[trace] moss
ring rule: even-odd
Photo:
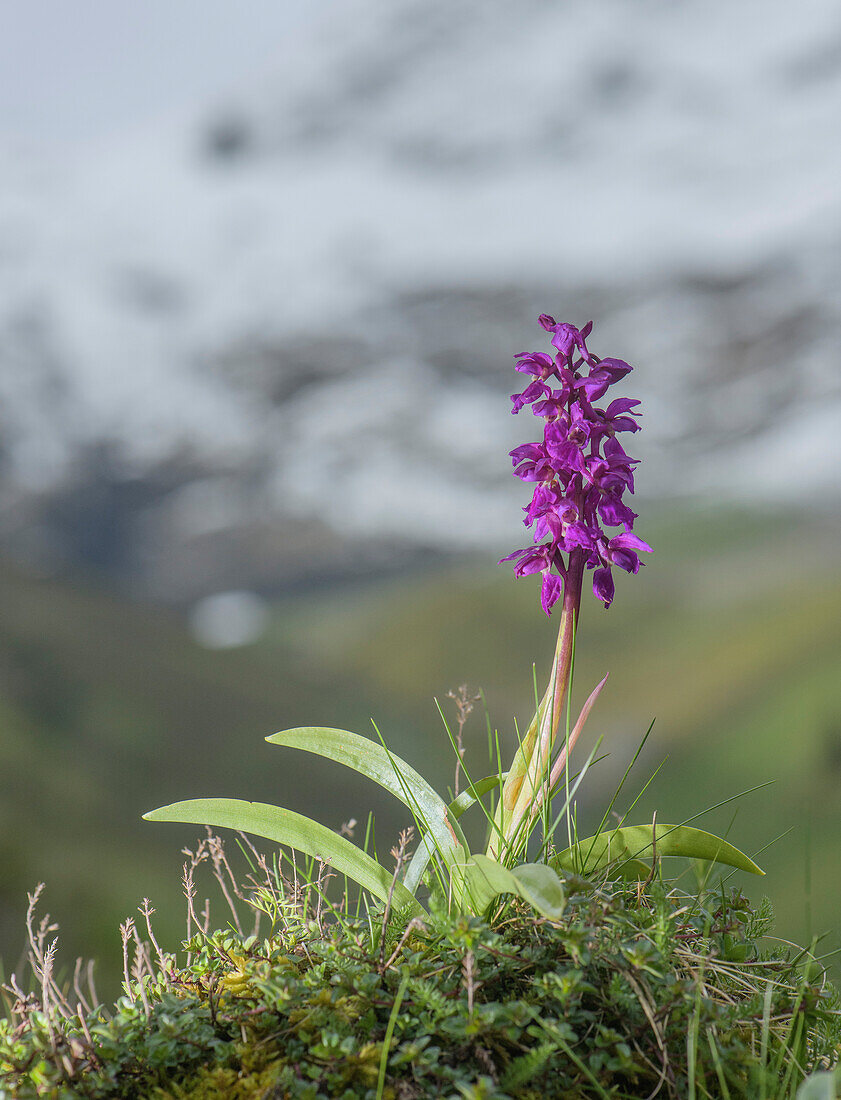
[[[771,918],[767,903],[754,910],[739,893],[687,896],[656,880],[642,899],[634,887],[569,879],[571,895],[563,921],[542,920],[515,902],[491,922],[436,913],[401,946],[399,927],[389,928],[385,955],[379,942],[381,914],[369,921],[346,918],[328,925],[302,922],[292,936],[287,927],[262,940],[226,931],[192,939],[190,965],[149,974],[109,1013],[100,1008],[87,1017],[88,1041],[80,1024],[56,1017],[49,1028],[42,1012],[30,1011],[23,1024],[0,1020],[0,1057],[10,1097],[179,1100],[354,1100],[375,1100],[384,1059],[383,1100],[416,1100],[441,1096],[533,1100],[649,1097],[684,1098],[694,1079],[698,1096],[792,1098],[805,1072],[838,1060],[838,999],[809,955],[764,946]],[[392,966],[382,964],[398,948]]]
[[[166,1088],[156,1088],[148,1100],[271,1100],[275,1096],[280,1100],[284,1093],[277,1085],[282,1064],[278,1062],[259,1071],[254,1067],[203,1067],[193,1076],[183,1083]]]

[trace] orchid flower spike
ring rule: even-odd
[[[543,421],[543,440],[521,445],[510,452],[516,477],[536,486],[523,524],[533,529],[533,543],[501,559],[514,562],[514,575],[542,574],[541,604],[547,615],[569,587],[581,585],[582,567],[593,571],[593,593],[608,608],[614,597],[613,566],[636,575],[642,563],[638,555],[653,549],[632,531],[637,515],[622,498],[634,492],[634,468],[639,462],[627,454],[616,436],[622,433],[639,431],[637,398],[615,398],[605,407],[598,405],[610,387],[629,374],[633,368],[621,359],[597,357],[587,347],[592,321],[580,329],[544,314],[538,321],[551,336],[554,352],[518,353],[514,369],[531,377],[523,392],[511,396],[513,414],[530,405],[533,414]],[[566,592],[577,610],[580,593]],[[603,527],[623,529],[618,532],[606,532]]]

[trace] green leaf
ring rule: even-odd
[[[469,899],[475,912],[483,913],[498,894],[508,893],[519,896],[544,916],[555,919],[562,915],[565,905],[563,884],[553,869],[545,864],[526,864],[510,869],[482,854],[474,854],[463,867],[465,886],[465,897]]]
[[[403,883],[413,896],[421,882],[430,860],[435,853],[435,846],[428,834],[422,837],[405,873]]]
[[[449,803],[448,810],[451,820],[457,820],[486,793],[501,786],[508,773],[499,774],[484,778],[460,793],[454,800]],[[421,881],[435,848],[422,838],[408,866],[403,882],[413,894]]]
[[[630,882],[638,881],[643,882],[648,878],[651,872],[651,868],[650,864],[645,863],[638,859],[630,859],[618,865],[611,869],[613,878],[620,879]]]
[[[462,792],[449,804],[448,808],[453,818],[458,818],[462,815],[483,796],[490,791],[501,787],[508,774],[505,772],[500,775],[489,776],[479,781]]]
[[[575,847],[569,848],[555,856],[552,863],[556,868],[591,873],[617,863],[626,864],[630,861],[651,860],[654,854],[651,825],[637,825],[603,831],[595,836],[579,841]],[[683,825],[657,824],[656,829],[656,856],[680,856],[703,859],[728,865],[751,873],[764,875],[763,871],[747,856],[726,841],[708,832]]]
[[[293,848],[315,858],[323,860],[340,873],[345,874],[382,901],[387,903],[390,890],[395,908],[408,910],[412,916],[420,916],[425,912],[409,891],[399,882],[392,887],[392,874],[346,839],[319,823],[287,809],[261,803],[225,798],[205,798],[180,802],[151,811],[143,815],[144,820],[190,823],[243,831]]]
[[[381,745],[357,734],[337,729],[317,727],[300,727],[270,735],[266,739],[269,743],[303,749],[343,764],[379,784],[407,806],[422,826],[432,834],[437,848],[448,864],[465,858],[467,851],[466,843],[460,829],[455,823],[455,817],[448,817],[448,807],[427,781],[404,761]]]

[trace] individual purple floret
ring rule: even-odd
[[[541,604],[548,615],[562,594],[577,611],[584,568],[593,570],[593,592],[607,609],[614,597],[613,565],[634,574],[641,566],[638,554],[653,549],[631,531],[637,515],[622,498],[625,492],[634,493],[633,469],[639,462],[629,456],[616,438],[618,433],[639,431],[637,399],[616,398],[604,408],[593,404],[601,400],[610,387],[633,370],[623,359],[599,359],[585,346],[593,322],[579,329],[568,323],[557,324],[551,316],[541,315],[538,322],[550,334],[555,353],[518,353],[514,369],[531,377],[524,391],[511,397],[513,414],[530,405],[533,414],[544,421],[543,442],[523,444],[510,452],[518,479],[536,484],[524,523],[533,529],[534,545],[516,551],[501,561],[514,561],[515,576],[542,573]],[[624,528],[620,532],[606,534],[601,525]]]

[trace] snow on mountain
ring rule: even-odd
[[[24,546],[88,527],[111,534],[113,565],[144,572],[164,591],[163,574],[191,576],[174,548],[211,545],[198,587],[251,575],[277,532],[304,558],[330,568],[347,540],[388,540],[426,547],[508,546],[520,497],[504,453],[531,433],[528,417],[507,414],[512,353],[541,344],[535,317],[544,310],[579,323],[595,317],[594,351],[626,357],[638,367],[626,389],[646,402],[640,492],[838,502],[841,485],[841,259],[841,141],[841,15],[834,0],[773,0],[569,0],[389,0],[336,0],[277,57],[277,74],[195,114],[126,134],[96,155],[43,162],[8,150],[0,156],[0,526],[8,545]]]

